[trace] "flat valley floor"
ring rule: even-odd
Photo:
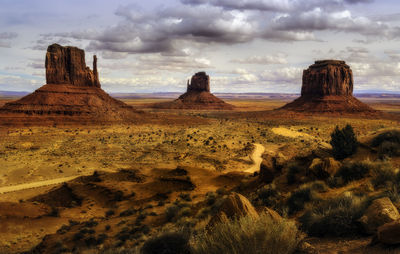
[[[381,110],[392,116],[380,119],[345,116],[301,116],[283,115],[270,117],[262,112],[283,106],[288,100],[276,99],[233,99],[225,101],[237,107],[234,111],[213,111],[155,110],[146,108],[146,104],[165,101],[167,99],[123,99],[127,103],[148,112],[195,117],[201,119],[193,125],[189,120],[185,123],[125,125],[85,126],[65,126],[0,128],[0,253],[16,253],[28,250],[40,243],[45,235],[53,234],[70,221],[86,221],[94,218],[101,220],[110,209],[117,215],[131,207],[146,209],[148,214],[162,214],[166,208],[157,206],[156,196],[161,190],[170,188],[167,203],[172,202],[182,193],[190,193],[192,205],[205,199],[206,193],[222,188],[231,189],[240,184],[243,179],[250,179],[257,160],[253,155],[254,144],[264,146],[264,155],[272,155],[280,154],[288,159],[320,149],[329,149],[330,134],[336,126],[352,125],[358,137],[362,141],[381,130],[399,128],[400,110],[400,99],[380,98],[367,98],[362,100],[375,109]],[[117,202],[102,199],[101,194],[86,186],[79,189],[90,197],[79,204],[61,208],[58,216],[46,216],[52,210],[50,202],[38,202],[36,197],[50,192],[65,183],[83,176],[91,176],[96,172],[109,175],[111,180],[102,182],[100,186],[106,193],[121,192],[124,197],[134,192],[136,201]],[[180,187],[172,186],[166,181],[160,181],[159,176],[178,167],[186,168],[190,182],[180,181]],[[353,250],[346,240],[340,240],[337,248],[347,253],[364,253],[357,250],[368,241],[364,238],[355,242]],[[135,171],[141,180],[129,181],[118,181],[120,170]],[[117,235],[121,221],[120,217],[106,221],[111,228],[107,235]],[[154,226],[161,225],[161,218],[155,216],[147,219],[147,224]],[[315,241],[315,246],[328,249],[334,246],[333,242]],[[365,159],[375,159],[361,149],[356,156]],[[7,102],[16,98],[2,98],[0,102],[0,106]],[[393,159],[393,165],[400,166],[400,159]],[[194,184],[193,188],[184,186]],[[104,227],[105,223],[99,223]]]

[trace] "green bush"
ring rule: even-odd
[[[299,220],[302,225],[302,229],[310,235],[313,236],[346,236],[358,234],[359,229],[357,221],[363,214],[369,204],[369,200],[364,197],[359,197],[355,196],[350,193],[347,193],[341,196],[331,199],[316,202],[301,216]]]
[[[154,238],[150,239],[146,241],[141,249],[141,253],[144,254],[188,254],[192,253],[191,248],[189,244],[189,236],[186,234],[178,232],[167,232],[169,233],[164,233]]]
[[[348,157],[352,155],[357,152],[358,142],[356,136],[351,125],[347,124],[343,129],[339,129],[337,125],[335,129],[331,134],[331,139],[330,143],[332,146],[334,159],[341,160]]]
[[[262,213],[259,219],[255,219],[249,216],[244,217],[224,223],[217,224],[211,229],[200,232],[193,240],[193,254],[208,254],[212,253],[225,254],[239,253],[254,254],[286,254],[293,253],[302,239],[302,235],[296,226],[294,222],[284,219],[281,221],[274,221],[268,214]]]
[[[366,161],[358,162],[349,162],[343,165],[336,174],[335,177],[338,177],[342,179],[344,184],[346,184],[352,181],[361,179],[365,177],[370,171],[373,167],[373,164],[367,160]]]

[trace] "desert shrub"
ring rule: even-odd
[[[264,186],[257,190],[257,194],[255,202],[260,204],[258,205],[261,205],[271,207],[275,207],[276,203],[277,203],[280,196],[280,194],[277,190],[275,185],[273,184],[267,184],[269,185],[264,185]]]
[[[213,192],[207,192],[206,195],[206,204],[209,205],[213,205],[215,202],[217,198],[217,194]]]
[[[344,185],[352,181],[361,179],[365,177],[370,171],[373,167],[372,163],[366,160],[367,161],[358,162],[360,161],[354,162],[349,162],[344,164],[339,170],[336,174],[335,177],[340,177],[343,181]]]
[[[172,221],[176,221],[177,217],[182,216],[181,211],[189,209],[190,211],[190,204],[183,202],[178,201],[180,200],[176,200],[173,204],[167,207],[165,211],[166,219],[171,222]],[[187,213],[184,211],[183,211],[183,213]]]
[[[394,169],[390,162],[387,161],[379,163],[376,163],[375,167],[371,170],[372,177],[371,182],[375,187],[384,186],[388,183],[391,183],[396,184],[400,182],[400,176],[398,172]]]
[[[121,217],[125,217],[130,216],[136,213],[137,211],[133,209],[128,209],[126,210],[121,212],[119,216]]]
[[[400,144],[400,131],[396,130],[391,130],[382,133],[373,138],[372,142],[372,146],[375,147],[380,146],[382,143],[387,142],[391,142],[395,143]]]
[[[144,254],[188,254],[192,253],[191,248],[189,242],[189,237],[186,233],[172,232],[167,233],[163,233],[155,238],[152,238],[146,241],[141,249],[141,253]]]
[[[339,129],[337,125],[335,129],[331,134],[331,139],[330,143],[332,146],[334,159],[341,160],[348,157],[352,155],[357,151],[358,143],[356,136],[353,129],[351,125],[347,124],[343,129]]]
[[[326,181],[326,182],[330,188],[336,188],[341,187],[345,185],[343,180],[342,177],[340,177],[330,176]]]
[[[314,204],[307,209],[303,216],[301,216],[299,220],[302,225],[302,229],[310,235],[313,236],[348,236],[357,234],[359,229],[358,226],[357,221],[363,214],[369,204],[369,200],[365,197],[357,197],[350,193],[346,193],[341,196],[331,199],[314,202]]]
[[[165,213],[167,221],[171,221],[178,215],[180,208],[176,205],[171,205],[166,208]]]
[[[318,199],[317,194],[317,192],[325,191],[327,188],[326,184],[320,181],[316,181],[311,183],[305,184],[301,186],[290,195],[287,201],[288,209],[289,214],[293,214],[296,212],[303,210],[306,203],[312,201],[316,200]]]
[[[210,213],[211,213],[211,209],[208,207],[203,207],[205,208],[201,208],[198,212],[197,211],[196,218],[201,219],[207,218]]]
[[[379,146],[378,152],[378,156],[381,158],[389,157],[395,157],[400,156],[400,144],[398,143],[386,141]]]
[[[299,165],[295,163],[292,163],[288,165],[288,172],[286,178],[287,178],[287,182],[288,184],[292,184],[296,182],[296,174],[299,173],[301,169],[300,169]]]
[[[244,217],[224,223],[217,224],[210,230],[204,230],[194,237],[193,242],[193,253],[198,254],[220,253],[221,254],[241,253],[254,254],[274,254],[293,253],[301,240],[302,235],[296,226],[294,222],[284,219],[281,221],[274,221],[269,215],[262,213],[259,219],[255,219],[249,216]]]
[[[186,217],[190,216],[191,212],[191,208],[189,207],[185,207],[180,210],[178,215],[180,216],[178,217]]]
[[[115,214],[115,211],[110,209],[111,210],[107,210],[105,214],[106,217],[109,217]]]
[[[189,202],[192,201],[191,196],[190,198],[190,193],[180,193],[179,195],[179,199],[180,198],[185,201]]]

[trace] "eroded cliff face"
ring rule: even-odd
[[[45,64],[46,72],[46,84],[69,84],[79,86],[100,87],[97,69],[97,57],[94,55],[93,64],[93,71],[88,67],[86,66],[84,50],[74,47],[64,47],[57,44],[53,44],[48,47],[47,51]]]
[[[325,60],[321,61],[317,61],[306,70],[303,71],[303,78],[301,95],[309,97],[320,97],[333,95],[336,96],[344,95],[342,96],[351,96],[353,92],[353,78],[352,71],[348,65],[344,61],[332,60]]]
[[[190,84],[188,82],[187,92],[193,92],[191,91],[202,92],[210,92],[210,77],[204,72],[199,72],[192,76]]]

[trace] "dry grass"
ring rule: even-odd
[[[200,254],[219,253],[222,254],[286,254],[293,253],[301,240],[302,235],[295,225],[293,221],[284,220],[278,222],[273,220],[268,214],[261,214],[260,219],[254,219],[248,216],[225,223],[217,224],[214,228],[209,231],[205,230],[198,235],[193,240],[193,254]]]

